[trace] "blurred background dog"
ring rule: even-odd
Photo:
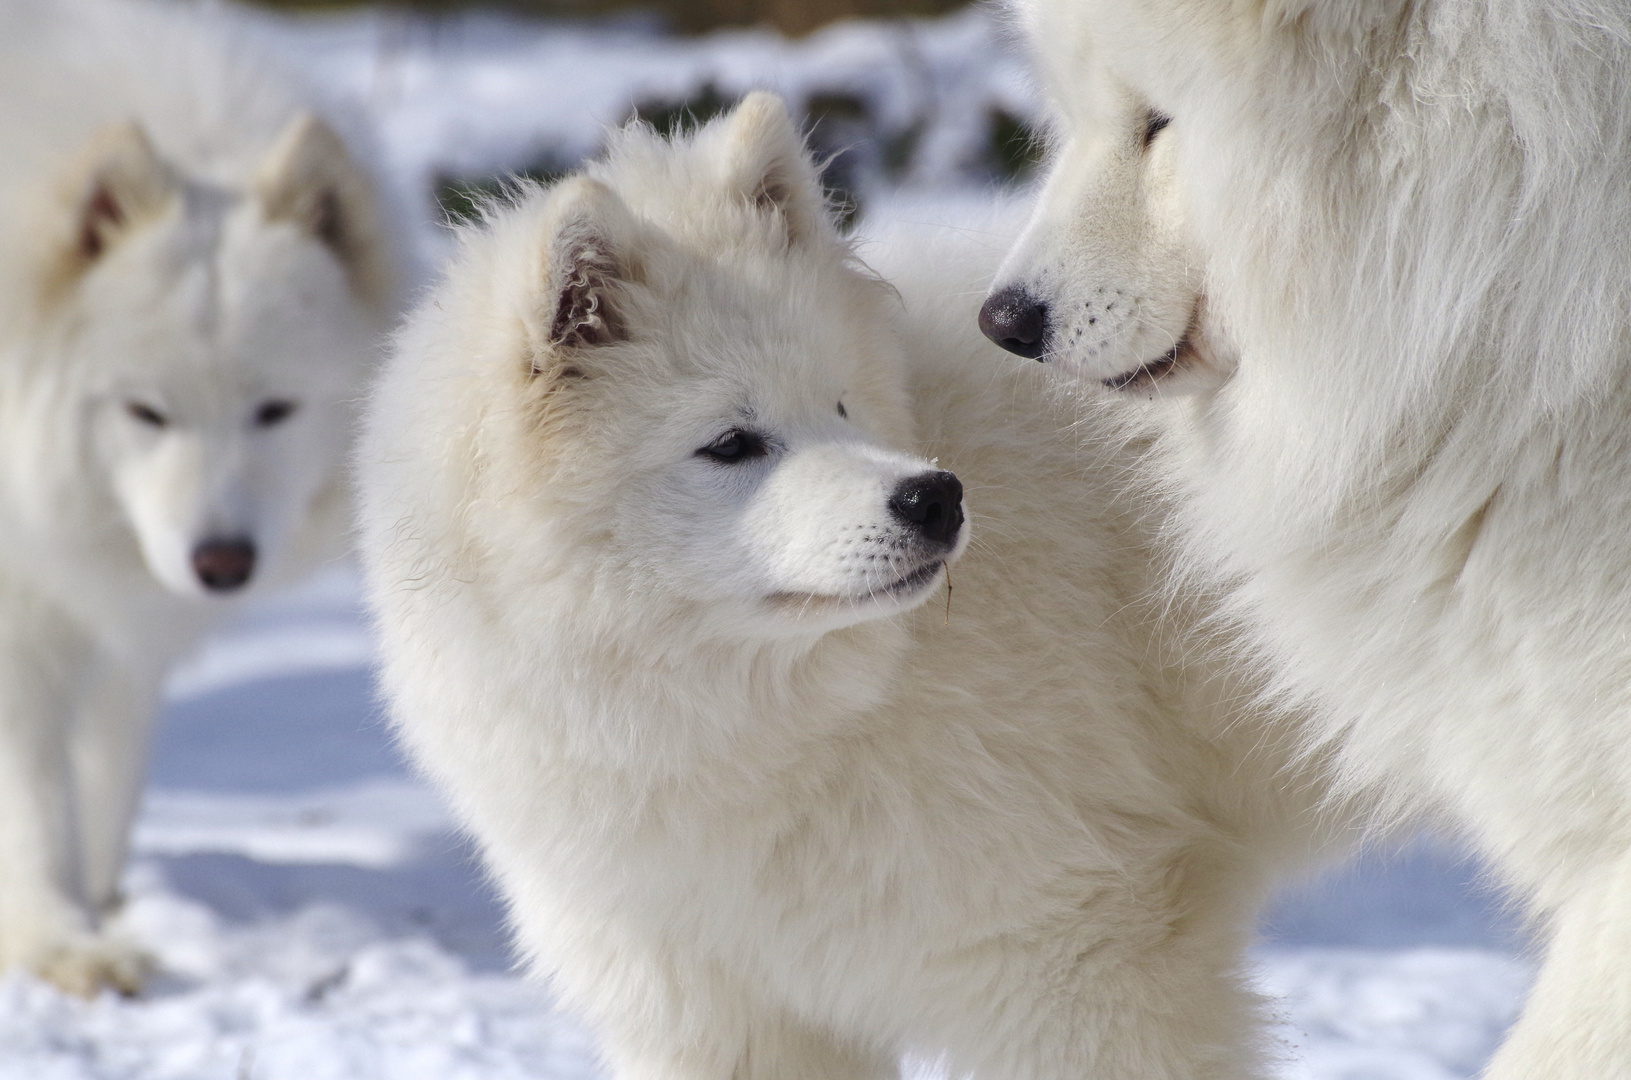
[[[335,129],[312,109],[291,79],[221,33],[164,9],[76,2],[7,5],[0,31],[0,399],[0,866],[0,965],[27,964],[66,988],[89,994],[104,982],[133,991],[142,967],[133,945],[100,932],[114,907],[145,756],[146,735],[166,668],[253,585],[290,579],[340,542],[348,513],[340,463],[348,435],[349,406],[392,305],[395,269],[372,181]]]

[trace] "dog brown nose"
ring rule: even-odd
[[[979,312],[979,325],[984,334],[1003,349],[1029,359],[1043,359],[1047,344],[1048,324],[1048,309],[1021,286],[1011,286],[989,296]]]
[[[193,550],[192,563],[196,575],[206,588],[212,591],[225,592],[240,588],[251,578],[257,554],[253,543],[244,538],[214,538],[201,543]]]
[[[916,530],[923,538],[948,549],[953,546],[964,521],[961,505],[962,485],[954,473],[938,470],[909,477],[899,483],[888,502],[889,509],[900,521]]]

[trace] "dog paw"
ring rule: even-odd
[[[93,998],[105,987],[122,995],[131,996],[138,993],[155,966],[152,957],[132,942],[121,937],[88,933],[79,935],[50,949],[33,965],[37,974],[63,991],[84,998]]]

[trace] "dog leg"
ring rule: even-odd
[[[760,1019],[749,1032],[732,1080],[894,1080],[898,1075],[898,1063],[890,1055],[843,1043],[831,1035],[784,1017],[772,1018],[767,1016]]]
[[[100,924],[115,914],[119,904],[119,882],[127,857],[131,830],[142,790],[150,730],[157,703],[157,681],[137,679],[121,668],[105,663],[94,679],[88,679],[77,708],[70,746],[81,861],[81,878],[88,907]],[[94,940],[87,940],[70,956],[61,956],[54,980],[66,987],[90,993],[103,984],[125,993],[135,993],[153,966],[152,958],[134,942],[104,929]]]
[[[1002,1033],[1014,1037],[992,1058],[1006,1067],[989,1072],[1016,1080],[1081,1080],[1251,1080],[1268,1076],[1259,1047],[1251,1045],[1262,1030],[1254,999],[1233,975],[1214,971],[1193,971],[1180,987],[1173,971],[1157,971],[1158,960],[1147,968],[1099,973],[1081,993],[1082,1007],[1062,1011],[1053,1022],[1027,1033],[1023,1027]]]
[[[157,686],[138,680],[111,663],[104,665],[79,704],[70,750],[76,789],[85,896],[92,911],[107,914],[117,906],[119,880],[126,862],[131,828],[141,796],[150,731],[157,698]]]
[[[979,991],[947,999],[936,1027],[923,1042],[949,1047],[948,1073],[1022,1080],[1255,1080],[1268,1076],[1259,999],[1247,988],[1241,971],[1251,913],[1241,895],[1195,890],[1162,900],[1153,884],[1150,888],[1100,893],[1074,918],[1027,931],[1028,945],[1000,938],[986,951],[964,953],[962,971],[948,974],[945,982]]]
[[[657,1047],[647,1031],[640,1039],[638,1048],[614,1036],[607,1039],[617,1080],[898,1080],[899,1065],[892,1055],[847,1045],[830,1035],[782,1017],[759,1016],[749,1023],[746,1029],[721,1038],[717,1031],[700,1040],[676,1035]]]
[[[14,594],[5,596],[6,625],[0,626],[0,967],[27,966],[67,991],[89,997],[105,985],[126,991],[135,990],[142,969],[135,949],[98,935],[85,892],[69,738],[75,709],[73,690],[89,670],[90,645],[47,607]]]
[[[1564,904],[1555,915],[1543,963],[1523,1011],[1485,1073],[1485,1080],[1594,1080],[1631,1075],[1631,856],[1626,856]]]
[[[57,620],[41,616],[26,599],[6,595],[8,623],[0,627],[0,966],[37,965],[45,961],[56,945],[91,928],[83,903],[68,758],[67,737],[71,712],[66,689],[82,668],[87,651]]]
[[[567,986],[558,982],[568,1004],[581,1006],[599,1032],[615,1080],[898,1080],[898,1056],[891,1050],[863,1046],[798,1020],[718,970],[697,970],[702,964],[669,964],[625,949],[596,950],[597,960],[578,952],[571,974],[590,976],[585,983],[569,976]],[[571,982],[591,990],[589,994],[572,994]]]

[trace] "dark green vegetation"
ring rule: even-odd
[[[791,35],[800,35],[839,19],[858,17],[892,17],[936,15],[963,6],[966,0],[480,0],[404,0],[395,5],[429,12],[443,12],[473,7],[506,10],[526,15],[580,18],[634,10],[656,11],[678,32],[697,33],[724,26],[769,25]],[[355,6],[354,0],[256,0],[267,6],[289,9],[330,9]]]
[[[1041,132],[1013,113],[999,107],[992,107],[988,113],[988,143],[991,169],[995,176],[1006,181],[1027,180],[1043,160],[1046,147]]]
[[[821,167],[826,194],[846,227],[858,216],[865,191],[897,183],[912,175],[926,124],[920,117],[903,126],[884,124],[864,96],[838,89],[814,92],[802,101],[790,101]],[[986,141],[974,160],[959,163],[961,178],[977,182],[1013,183],[1028,180],[1043,157],[1044,143],[1039,133],[1018,116],[995,105],[986,111]],[[547,183],[569,172],[578,163],[568,155],[545,148],[495,176],[438,176],[433,194],[443,214],[453,223],[475,217],[482,201],[503,196],[518,180],[529,179]],[[685,133],[729,110],[738,99],[709,81],[681,100],[655,99],[638,102],[625,120],[645,122],[664,134]]]
[[[497,175],[474,177],[438,176],[433,185],[433,196],[442,213],[451,224],[476,218],[484,202],[502,198],[521,182],[529,180],[547,184],[563,177],[575,167],[576,163],[550,150],[544,150],[518,166]]]

